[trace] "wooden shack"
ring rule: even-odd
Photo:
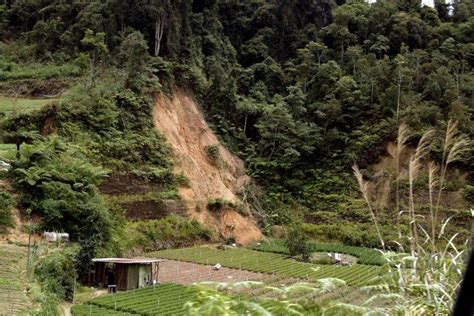
[[[96,258],[91,261],[94,263],[94,270],[89,280],[91,285],[94,285],[100,287],[106,287],[111,285],[115,285],[117,290],[129,290],[139,288],[158,283],[159,271],[159,263],[165,260],[146,258]]]

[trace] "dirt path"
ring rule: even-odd
[[[246,176],[243,162],[220,143],[214,132],[210,129],[198,107],[191,96],[181,91],[176,91],[175,96],[171,99],[163,94],[156,96],[153,114],[155,127],[164,134],[174,153],[175,172],[184,174],[189,181],[189,185],[178,190],[186,206],[188,214],[200,222],[213,229],[225,238],[233,237],[239,244],[246,244],[261,239],[262,235],[251,215],[241,215],[249,213],[246,207],[238,197],[238,193],[250,179]],[[225,207],[217,211],[209,212],[207,205],[210,199],[219,199],[241,207],[243,212],[236,212],[237,207]],[[217,158],[212,159],[206,151],[210,146],[217,146],[218,150]]]
[[[263,281],[268,280],[272,277],[267,274],[257,273],[244,270],[232,269],[223,267],[217,271],[213,270],[213,266],[170,260],[166,260],[160,264],[159,278],[160,282],[165,283],[169,282],[187,285],[197,282],[209,281],[214,282],[230,282],[253,281]]]

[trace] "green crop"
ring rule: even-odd
[[[358,258],[357,262],[361,264],[372,265],[382,266],[385,262],[381,252],[375,249],[363,247],[349,246],[337,243],[326,243],[312,242],[310,246],[313,252],[335,252],[354,256]],[[289,253],[288,249],[285,245],[283,240],[274,239],[262,243],[253,247],[253,249],[261,251],[288,255]]]
[[[112,295],[101,296],[82,305],[75,306],[72,310],[73,315],[89,315],[91,314],[112,315],[180,315],[185,313],[184,306],[185,303],[191,301],[196,297],[198,290],[192,287],[187,287],[175,284],[162,284],[155,286],[134,290]]]
[[[382,268],[377,266],[358,264],[350,266],[322,265],[300,262],[279,254],[271,253],[239,248],[235,249],[219,250],[215,248],[207,247],[195,247],[191,248],[172,249],[155,252],[148,254],[151,256],[183,261],[212,265],[219,263],[223,266],[233,268],[292,278],[296,278],[313,281],[323,278],[338,278],[346,281],[348,285],[359,286],[369,284],[372,280],[380,275]]]

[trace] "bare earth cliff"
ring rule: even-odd
[[[260,239],[262,235],[251,215],[243,215],[249,212],[236,195],[250,179],[246,176],[243,162],[220,143],[213,131],[207,125],[204,118],[197,105],[190,95],[182,91],[177,91],[172,99],[162,94],[156,96],[153,114],[155,127],[165,136],[173,151],[175,164],[175,172],[184,174],[189,180],[189,187],[181,187],[178,192],[185,203],[188,214],[206,226],[211,228],[225,238],[234,237],[237,243],[246,244]],[[229,204],[239,206],[239,213],[232,207],[226,206],[219,210],[209,211],[207,202],[213,199],[221,199]],[[206,152],[206,147],[216,145],[219,149],[219,162],[213,161]]]

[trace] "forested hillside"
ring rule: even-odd
[[[452,217],[448,233],[459,232],[455,242],[461,244],[471,233],[469,208],[474,201],[473,113],[474,105],[474,3],[470,0],[435,0],[435,8],[422,5],[420,0],[380,0],[371,4],[361,0],[206,0],[8,1],[0,2],[0,158],[13,166],[1,175],[9,188],[0,193],[0,232],[14,225],[13,210],[20,210],[23,222],[34,220],[28,229],[67,231],[78,247],[74,248],[75,268],[79,276],[87,272],[92,257],[128,255],[225,239],[230,242],[239,238],[207,226],[202,207],[217,219],[229,209],[249,218],[255,237],[255,222],[265,235],[280,238],[297,226],[306,236],[323,242],[336,241],[352,246],[381,247],[396,250],[401,246],[414,248],[413,239],[400,237],[417,233],[415,218],[420,218],[420,230],[434,237],[437,225]],[[208,159],[208,187],[230,167],[219,154],[239,156],[250,179],[233,192],[238,198],[201,194],[209,199],[203,204],[190,206],[182,192],[199,189],[199,183],[185,174],[176,144],[187,126],[172,126],[167,132],[157,115],[172,120],[152,108],[177,95],[192,98],[223,145],[207,143],[202,160]],[[353,177],[352,165],[360,167],[360,178]],[[70,299],[72,294],[65,290],[59,299]],[[190,212],[202,221],[189,219]]]

